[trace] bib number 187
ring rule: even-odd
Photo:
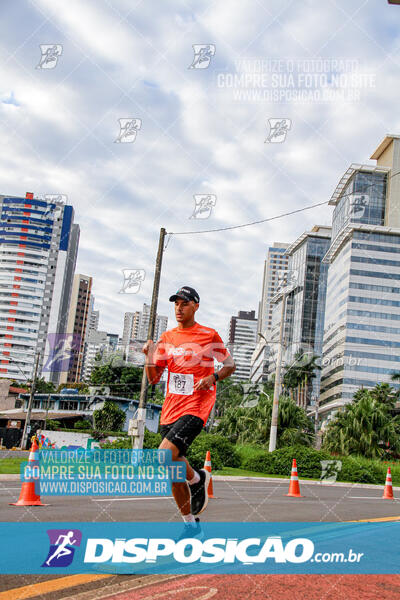
[[[170,373],[169,384],[169,389],[170,393],[174,394],[183,395],[189,395],[193,394],[193,386],[194,382],[193,378],[193,374]]]

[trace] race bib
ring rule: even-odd
[[[169,392],[173,394],[186,395],[192,395],[193,393],[194,379],[193,374],[173,373],[171,371],[169,381]]]

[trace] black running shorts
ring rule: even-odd
[[[166,438],[176,446],[178,447],[180,456],[185,456],[187,451],[187,450],[197,436],[201,433],[204,424],[202,419],[193,415],[184,415],[176,421],[172,423],[159,426],[162,439]]]

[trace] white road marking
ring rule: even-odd
[[[172,496],[161,496],[159,497],[138,497],[118,498],[110,498],[102,499],[92,498],[94,502],[95,501],[103,502],[118,501],[139,500],[149,501],[147,500],[154,500],[169,499],[174,497]]]
[[[380,500],[383,498],[380,496],[365,496],[361,497],[357,496],[356,497],[350,496],[348,496],[348,498],[355,499],[363,499],[376,500]],[[395,499],[394,499],[395,501],[397,500]]]

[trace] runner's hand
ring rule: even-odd
[[[148,340],[145,344],[142,349],[142,352],[147,356],[152,357],[153,354],[155,349],[155,345],[153,341],[154,340]]]
[[[194,386],[194,390],[207,390],[211,389],[215,382],[214,376],[210,375],[199,380]]]

